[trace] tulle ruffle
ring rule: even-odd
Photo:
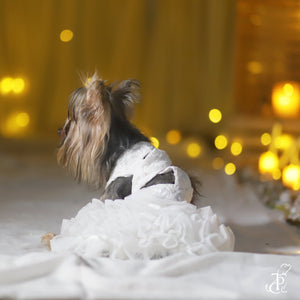
[[[163,257],[178,252],[199,255],[216,251],[232,251],[234,246],[234,236],[230,229],[219,222],[218,218],[212,211],[210,207],[198,208],[184,201],[177,201],[158,198],[142,190],[127,197],[123,200],[108,200],[102,201],[95,199],[80,210],[74,219],[63,220],[60,235],[56,236],[51,242],[52,251],[59,252],[74,252],[80,255],[91,256],[102,256],[120,259],[151,259]]]

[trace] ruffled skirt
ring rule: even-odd
[[[198,208],[184,201],[177,201],[158,198],[142,190],[127,197],[123,200],[108,200],[102,201],[95,199],[80,210],[74,219],[63,220],[60,234],[53,238],[51,242],[51,249],[55,252],[71,252],[86,256],[101,256],[122,259],[152,259],[164,257],[176,253],[183,253],[199,255],[217,251],[232,251],[234,247],[234,236],[231,230],[219,222],[218,218],[212,211],[210,207]]]

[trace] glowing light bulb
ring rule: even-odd
[[[233,175],[236,171],[236,166],[232,163],[228,163],[225,165],[225,169],[224,170],[227,175]]]
[[[172,130],[168,131],[168,132],[166,136],[166,139],[168,143],[173,145],[178,144],[181,140],[182,137],[180,132],[177,130]]]
[[[261,137],[261,141],[262,145],[266,146],[270,144],[272,140],[271,135],[268,133],[263,133]]]
[[[231,153],[235,156],[237,156],[241,154],[243,147],[241,143],[239,142],[233,142],[231,146]]]
[[[150,140],[153,146],[157,148],[159,147],[159,140],[155,137],[150,137]]]
[[[300,188],[300,166],[292,164],[290,164],[283,169],[282,176],[282,181],[284,185],[295,190],[299,190]]]
[[[62,31],[61,30],[60,36],[60,40],[64,42],[68,42],[72,40],[73,36],[73,32],[71,30],[67,29],[66,29]]]
[[[224,166],[224,161],[221,157],[218,157],[214,158],[214,159],[212,163],[213,168],[217,170],[222,169]]]
[[[225,149],[227,146],[228,142],[227,138],[223,135],[220,135],[216,137],[215,140],[215,147],[220,150]]]
[[[277,155],[274,153],[270,151],[269,151],[262,153],[259,158],[259,170],[261,174],[269,173],[270,175],[274,170],[278,169],[278,165],[279,161]]]
[[[198,157],[201,153],[202,151],[201,147],[198,143],[194,142],[192,143],[191,143],[187,146],[187,150],[186,150],[189,157],[194,158]]]
[[[222,114],[220,110],[216,109],[211,109],[209,112],[209,118],[211,122],[215,123],[219,123],[222,119]]]

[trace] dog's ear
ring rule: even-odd
[[[117,114],[123,117],[130,117],[133,111],[133,104],[139,101],[141,97],[140,94],[140,81],[133,79],[125,80],[120,82],[116,82],[110,85],[109,88],[111,95],[111,99],[112,105],[114,109]]]
[[[97,73],[95,73],[88,81],[87,79],[85,84],[86,88],[86,103],[85,112],[88,116],[89,117],[99,117],[104,114],[105,114],[109,115],[110,109],[110,104],[109,103],[110,99],[110,95],[109,91],[108,91],[104,81],[98,77]]]

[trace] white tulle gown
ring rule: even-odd
[[[190,180],[186,173],[179,168],[172,166],[168,155],[163,151],[155,148],[149,143],[142,142],[137,144],[120,157],[112,173],[107,185],[120,176],[128,176],[133,175],[132,182],[132,194],[121,200],[106,200],[102,201],[95,199],[81,209],[75,217],[69,220],[63,220],[60,234],[51,240],[51,249],[55,252],[71,252],[85,256],[102,256],[120,259],[150,259],[159,258],[176,253],[183,253],[199,255],[217,251],[232,251],[234,246],[234,236],[231,230],[219,222],[218,218],[212,211],[210,207],[198,208],[189,203],[192,197],[192,189]],[[158,184],[145,188],[141,188],[157,174],[168,172],[172,169],[176,180],[174,184]]]

